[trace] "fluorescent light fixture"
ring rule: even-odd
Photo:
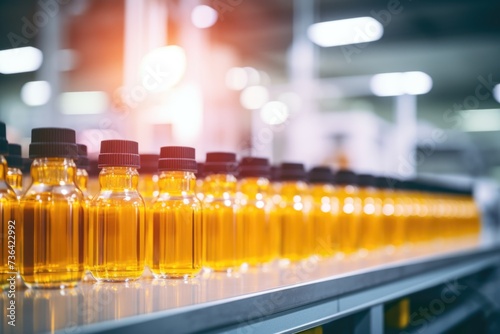
[[[260,116],[263,122],[270,125],[277,125],[281,124],[285,122],[289,116],[289,112],[288,108],[286,104],[280,101],[270,101],[265,104],[262,108],[260,112]]]
[[[387,73],[377,74],[373,76],[370,82],[371,92],[377,96],[397,96],[406,94],[411,95],[419,95],[428,93],[432,87],[432,78],[424,72],[416,71],[406,72]]]
[[[383,25],[375,19],[371,17],[358,17],[360,18],[355,18],[315,23],[309,27],[307,33],[310,40],[316,44],[323,47],[328,47],[345,45],[363,43],[379,40],[383,35]]]
[[[101,91],[84,91],[80,92],[66,92],[59,95],[59,104],[61,112],[68,115],[78,115],[99,114],[105,112],[109,105],[109,100],[107,94]]]
[[[243,107],[247,109],[253,110],[261,108],[269,99],[269,93],[266,87],[262,86],[251,86],[244,89],[241,93],[240,97],[240,101]]]
[[[46,104],[49,100],[51,96],[51,87],[48,81],[33,81],[25,83],[21,89],[21,98],[24,103],[29,106],[40,106]]]
[[[470,132],[500,131],[500,109],[480,109],[476,110],[469,110],[461,111],[461,114],[467,114],[467,120],[463,122],[462,127],[463,131]]]
[[[498,84],[494,87],[493,92],[493,94],[496,101],[500,103],[500,84]]]
[[[194,26],[201,29],[209,28],[215,24],[218,18],[218,14],[216,10],[210,6],[204,5],[197,5],[193,10],[191,14],[191,19]]]
[[[0,51],[0,73],[7,74],[11,74],[35,71],[41,66],[43,59],[43,54],[39,49],[29,46],[25,47],[4,50]]]

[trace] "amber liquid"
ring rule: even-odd
[[[7,183],[12,187],[18,198],[20,198],[23,192],[23,177],[21,170],[17,168],[10,168],[9,166],[6,178]]]
[[[280,257],[285,260],[292,261],[298,261],[306,258],[313,254],[313,225],[309,219],[310,203],[310,199],[307,194],[308,188],[304,182],[285,181],[279,184],[279,192],[280,196],[278,205],[275,209],[274,217],[278,222],[280,226],[280,243],[281,247],[280,252]]]
[[[241,258],[243,263],[250,265],[260,265],[274,259],[274,255],[271,255],[271,249],[270,245],[272,241],[270,231],[270,215],[272,203],[268,195],[270,184],[267,178],[249,177],[240,180],[238,184],[239,193],[239,202],[241,206],[237,213],[238,238],[237,242],[239,258]]]
[[[141,174],[139,181],[139,192],[143,198],[146,203],[151,203],[159,194],[159,176],[155,174]]]
[[[145,209],[144,202],[137,191],[138,174],[135,169],[123,167],[107,167],[102,170],[100,176],[101,192],[91,201],[89,228],[89,246],[90,271],[95,278],[100,281],[128,281],[137,279],[142,275],[145,264]]]
[[[243,263],[238,258],[237,241],[237,226],[236,217],[237,207],[235,198],[236,194],[236,179],[233,175],[218,174],[214,174],[206,177],[203,183],[204,194],[203,207],[203,244],[204,251],[203,258],[204,266],[215,271],[231,271]]]
[[[405,244],[406,240],[405,229],[405,221],[408,211],[405,207],[404,201],[397,191],[383,191],[382,222],[385,246],[387,246],[389,251],[391,252]]]
[[[364,250],[371,251],[380,248],[385,244],[384,235],[384,230],[382,224],[382,200],[378,192],[374,188],[369,187],[365,188],[360,188],[359,195],[362,201],[361,221],[360,238],[360,247]]]
[[[362,202],[358,195],[358,189],[352,186],[349,185],[345,186],[340,186],[337,193],[340,201],[340,207],[339,222],[341,233],[340,247],[343,254],[351,254],[358,251],[360,248],[361,219]]]
[[[310,186],[312,198],[312,208],[310,214],[311,223],[313,226],[313,238],[314,252],[319,255],[325,257],[331,256],[340,252],[340,238],[341,236],[339,228],[339,201],[335,194],[335,189],[333,186],[326,184],[314,184]]]
[[[83,272],[83,195],[73,182],[76,169],[72,160],[57,158],[50,158],[48,159],[36,159],[33,163],[31,170],[33,183],[21,200],[20,206],[21,216],[18,232],[21,238],[20,265],[20,273],[26,284],[31,287],[42,288],[57,288],[74,286],[81,280]]]
[[[196,198],[194,190],[195,178],[193,173],[181,172],[164,172],[159,176],[160,194],[150,208],[150,220],[148,220],[148,227],[151,231],[152,242],[150,246],[152,258],[149,262],[154,276],[158,278],[187,278],[195,276],[199,273],[202,267],[202,213],[200,201]]]
[[[88,192],[88,187],[87,189],[89,179],[87,171],[85,169],[77,168],[76,179],[76,183],[78,187],[82,192],[84,197],[83,214],[84,218],[83,219],[83,237],[82,241],[83,245],[83,255],[84,259],[83,261],[85,270],[88,271],[89,269],[89,233],[89,208],[92,197]]]
[[[12,188],[6,183],[5,178],[7,169],[7,165],[3,156],[0,156],[0,228],[1,245],[0,252],[0,288],[4,288],[8,286],[7,280],[16,275],[18,268],[18,253],[20,246],[19,220],[16,220],[18,205],[17,197]],[[15,224],[9,223],[10,221],[15,222]]]

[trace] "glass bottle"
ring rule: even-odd
[[[347,170],[339,170],[334,176],[334,185],[336,185],[337,193],[340,203],[339,218],[341,235],[340,244],[341,251],[345,255],[349,255],[359,251],[360,249],[361,218],[362,206],[362,202],[359,196],[359,192],[357,184],[357,175],[351,171]]]
[[[272,255],[269,247],[276,233],[274,228],[270,224],[270,214],[272,207],[272,202],[269,195],[270,185],[270,166],[267,158],[249,157],[245,157],[240,160],[238,179],[238,202],[240,206],[237,213],[238,236],[237,243],[239,256],[244,264],[252,266],[261,265],[274,259]]]
[[[308,179],[310,192],[312,199],[312,206],[310,214],[311,222],[313,226],[313,242],[315,249],[315,253],[323,257],[327,257],[337,255],[340,251],[339,210],[339,200],[336,194],[335,188],[333,185],[333,174],[330,168],[319,166],[311,169],[308,173]]]
[[[101,142],[101,146],[98,164],[102,169],[99,176],[100,188],[99,194],[94,197],[90,205],[89,239],[90,247],[90,271],[96,280],[109,282],[130,281],[137,279],[142,275],[145,265],[145,204],[138,190],[138,186],[140,161],[137,142],[125,140],[106,140]]]
[[[0,220],[0,236],[1,240],[0,257],[0,289],[8,288],[10,284],[15,282],[19,266],[18,259],[18,251],[20,247],[19,221],[16,220],[16,212],[18,205],[18,200],[15,192],[7,181],[7,162],[4,157],[9,151],[8,144],[6,138],[6,124],[0,121]]]
[[[19,200],[23,191],[23,175],[22,171],[23,165],[23,161],[21,151],[21,145],[15,144],[8,144],[8,156],[6,157],[8,168],[6,180],[15,192]]]
[[[203,182],[203,188],[204,198],[202,203],[203,209],[203,238],[204,266],[208,269],[216,271],[220,271],[231,272],[241,265],[241,261],[237,257],[236,241],[237,233],[236,213],[238,208],[236,201],[237,178],[236,180],[237,166],[236,156],[234,153],[218,152],[212,152],[206,154],[205,169],[205,178]]]
[[[375,184],[375,178],[373,175],[365,174],[358,175],[359,195],[362,202],[361,219],[361,224],[359,233],[360,239],[360,246],[363,251],[372,251],[380,248],[385,244],[383,229],[381,225],[382,211],[382,200]]]
[[[82,192],[75,183],[76,175],[76,166],[74,161],[77,157],[77,149],[74,130],[61,128],[37,128],[32,130],[32,139],[29,150],[29,154],[33,161],[31,168],[32,183],[21,199],[20,206],[21,216],[19,233],[22,239],[22,246],[20,254],[20,274],[28,287],[39,288],[61,288],[74,286],[82,279],[83,269],[83,237],[84,201]]]
[[[313,226],[308,217],[310,209],[310,198],[308,192],[308,186],[306,182],[306,174],[303,163],[281,163],[278,174],[279,181],[276,185],[276,189],[279,196],[274,198],[276,206],[275,209],[276,214],[274,217],[279,223],[281,232],[280,241],[281,246],[280,255],[281,259],[286,262],[292,262],[302,260],[307,258],[313,254],[313,247],[312,243],[313,237]]]
[[[159,194],[150,206],[151,215],[148,221],[148,229],[151,230],[152,240],[150,248],[152,249],[151,270],[155,278],[188,278],[196,276],[202,270],[202,210],[201,203],[195,193],[196,178],[194,174],[197,168],[195,157],[195,149],[188,147],[171,146],[161,148],[159,163],[160,174],[159,179]]]
[[[151,203],[159,194],[159,189],[158,180],[159,182],[158,164],[159,154],[141,154],[140,157],[141,161],[141,165],[139,183],[139,191],[144,200],[146,204]]]

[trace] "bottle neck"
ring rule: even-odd
[[[56,185],[75,184],[76,166],[73,159],[65,158],[35,158],[31,166],[31,175],[34,183],[41,183],[51,185]]]
[[[136,168],[128,167],[104,167],[101,171],[99,175],[99,182],[101,190],[112,191],[137,190],[139,179],[139,174]]]
[[[268,179],[263,177],[246,177],[238,181],[238,191],[242,194],[249,197],[254,197],[259,194],[266,195],[269,191],[270,183]]]
[[[8,168],[7,162],[4,156],[2,155],[0,155],[0,181],[6,181],[7,174]]]
[[[203,193],[207,196],[215,198],[224,198],[228,196],[231,197],[235,195],[237,187],[237,180],[234,175],[228,174],[212,174],[207,176],[204,180],[203,185]]]
[[[195,194],[196,179],[194,173],[185,171],[162,171],[159,177],[158,182],[160,196],[194,196]]]
[[[88,174],[86,170],[81,168],[77,168],[76,180],[78,185],[79,189],[85,192],[87,191],[88,183]]]

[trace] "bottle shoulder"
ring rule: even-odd
[[[17,201],[17,197],[16,193],[11,186],[4,181],[0,181],[0,200],[5,201]]]
[[[121,192],[113,191],[101,191],[94,196],[90,204],[91,205],[101,205],[124,206],[145,206],[145,202],[139,192],[135,190],[133,191],[119,191]]]

